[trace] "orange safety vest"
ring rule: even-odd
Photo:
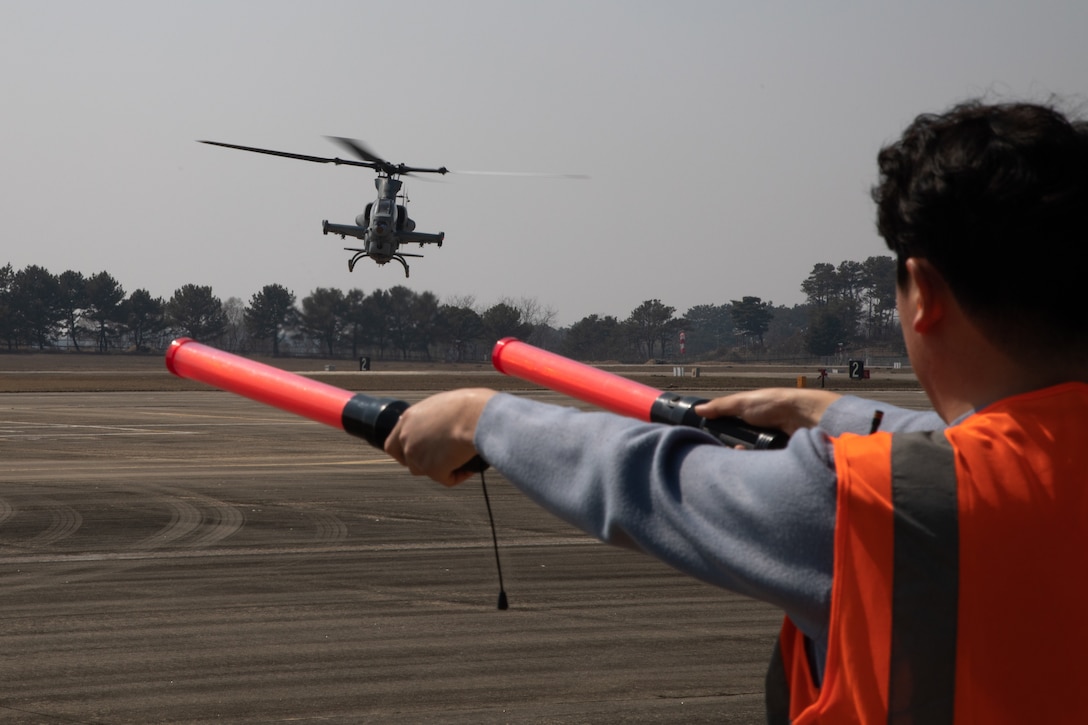
[[[1055,723],[1088,721],[1088,707],[1079,698],[1088,688],[1088,384],[1069,383],[1001,400],[941,432],[841,436],[833,442],[838,490],[828,650],[823,682],[817,685],[805,653],[804,635],[786,619],[767,680],[769,722],[812,723]]]

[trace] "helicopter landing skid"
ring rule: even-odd
[[[355,252],[355,255],[348,261],[349,272],[353,272],[355,264],[361,259],[372,256],[368,252],[353,248],[345,248],[346,250]],[[404,258],[404,256],[422,257],[424,255],[412,254],[398,254],[391,255],[391,258],[396,260],[401,263],[404,269],[406,279],[410,277],[408,262]],[[384,261],[379,261],[378,264],[385,264],[389,260]]]

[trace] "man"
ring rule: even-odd
[[[878,229],[898,260],[897,304],[908,354],[935,413],[914,413],[824,391],[769,389],[719,398],[696,409],[704,416],[734,415],[793,434],[785,450],[750,452],[714,445],[700,431],[635,422],[604,413],[581,413],[476,388],[439,394],[408,409],[387,441],[386,450],[413,472],[452,486],[471,475],[457,469],[478,453],[540,505],[607,542],[638,548],[698,578],[779,605],[787,615],[768,677],[768,711],[771,722],[1058,722],[1083,720],[1088,706],[1076,704],[1088,674],[1088,435],[1088,321],[1081,294],[1088,252],[1088,127],[1042,105],[971,102],[939,115],[920,116],[879,156]],[[885,412],[881,431],[868,435],[875,410]]]

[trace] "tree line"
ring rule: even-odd
[[[889,257],[871,257],[862,262],[818,263],[800,286],[807,302],[790,307],[777,306],[756,296],[698,305],[681,314],[657,298],[644,301],[624,319],[591,314],[567,327],[555,327],[555,311],[534,298],[504,299],[485,307],[469,295],[442,301],[431,292],[417,292],[401,285],[366,293],[359,289],[317,288],[300,300],[287,287],[272,282],[253,294],[247,303],[235,296],[222,301],[210,287],[186,283],[165,300],[141,288],[129,293],[106,270],[89,276],[71,269],[56,275],[35,264],[16,271],[10,263],[0,269],[0,342],[7,351],[61,349],[99,352],[161,352],[173,337],[186,336],[238,353],[411,360],[484,361],[496,339],[513,336],[579,360],[642,362],[649,360],[743,360],[827,357],[862,345],[901,352],[895,308],[895,261]]]

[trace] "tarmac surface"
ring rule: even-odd
[[[510,610],[497,610],[498,578],[484,501],[477,481],[450,490],[408,474],[380,452],[341,432],[216,390],[160,392],[4,393],[0,405],[0,723],[248,723],[311,722],[442,723],[763,722],[763,677],[782,615],[774,608],[692,580],[643,555],[602,545],[539,510],[493,471],[486,474]],[[917,407],[919,392],[881,396]],[[379,394],[417,401],[424,392],[391,390]]]

